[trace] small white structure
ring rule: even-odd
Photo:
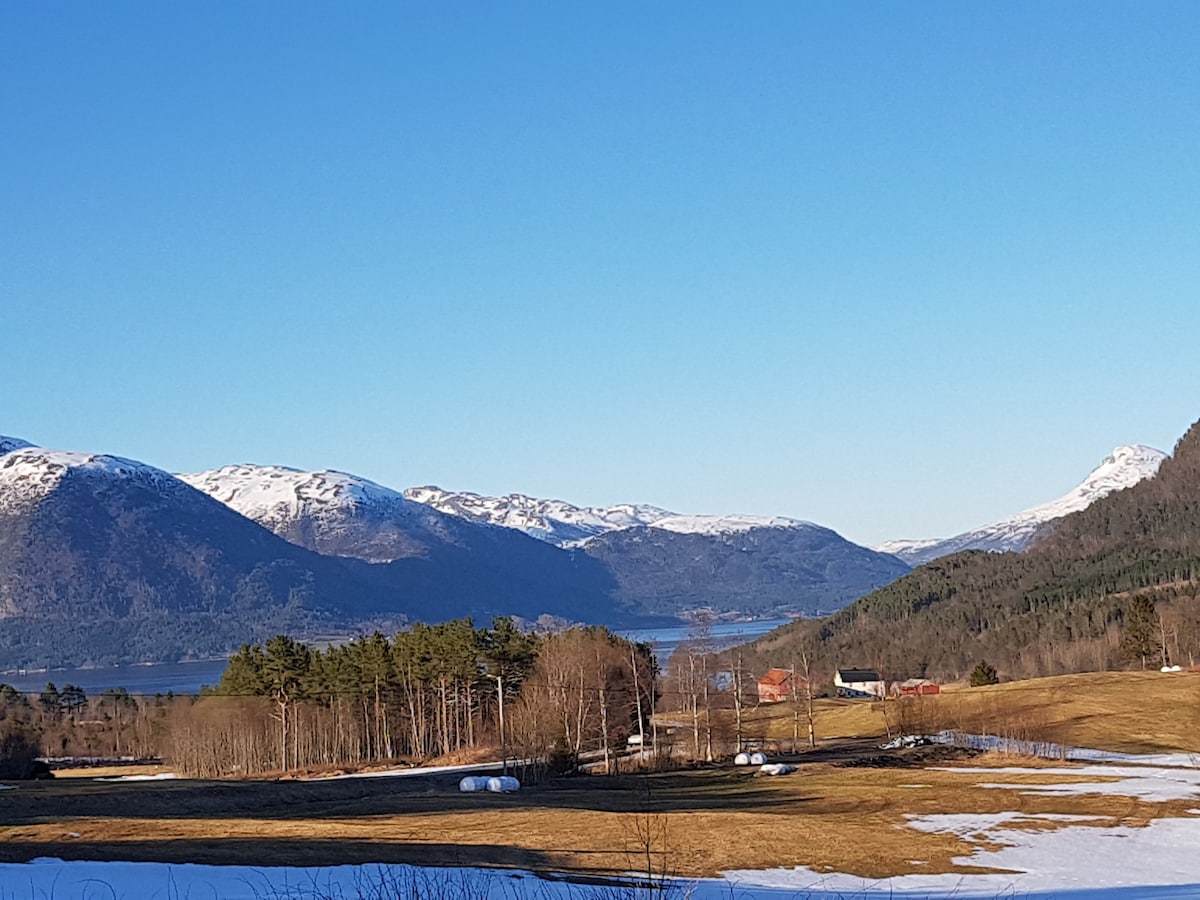
[[[868,669],[847,668],[836,670],[834,683],[838,697],[849,698],[862,698],[883,699],[885,695],[885,683],[876,671]]]

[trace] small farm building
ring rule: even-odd
[[[789,669],[772,668],[757,681],[758,699],[760,703],[779,702],[789,699],[792,695],[793,690],[799,691],[805,684],[804,676],[796,675]]]
[[[893,685],[892,693],[901,697],[935,695],[941,692],[940,685],[926,679],[912,678]]]
[[[867,669],[848,668],[836,670],[834,682],[837,696],[848,698],[869,698],[882,699],[885,695],[885,684],[877,672]]]

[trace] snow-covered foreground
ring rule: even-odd
[[[1200,819],[1157,820],[1145,828],[1098,828],[1080,825],[1040,833],[1002,827],[1022,824],[1016,815],[985,830],[990,840],[1011,841],[1013,845],[994,851],[977,853],[963,863],[1011,868],[1013,874],[900,876],[876,881],[837,873],[819,873],[805,868],[730,872],[725,878],[679,881],[651,891],[637,884],[585,885],[542,878],[526,872],[474,869],[441,869],[400,866],[344,866],[324,868],[214,866],[42,859],[26,864],[0,864],[0,897],[4,900],[168,900],[210,898],[222,900],[406,900],[630,900],[634,898],[710,900],[957,900],[961,898],[1005,898],[1035,900],[1154,900],[1200,897]],[[980,834],[980,817],[942,816],[912,822],[921,829]]]
[[[403,866],[347,866],[320,868],[248,867],[116,862],[66,862],[47,858],[26,864],[0,864],[0,900],[125,900],[129,898],[252,900],[354,900],[399,900],[403,898],[487,900],[623,900],[636,897],[706,900],[869,900],[979,898],[1027,898],[1033,900],[1158,900],[1200,897],[1200,808],[1192,808],[1186,816],[1153,820],[1145,827],[1112,824],[1111,819],[1077,815],[1013,813],[910,815],[907,826],[917,831],[952,834],[979,846],[971,855],[954,860],[959,865],[1002,870],[991,874],[911,874],[873,880],[836,872],[819,872],[804,867],[726,872],[722,878],[679,881],[652,893],[635,883],[594,885],[547,879],[525,872],[463,868],[438,869]],[[1095,793],[1118,794],[1150,801],[1200,800],[1200,769],[1133,764],[1127,757],[1119,764],[1029,769],[1013,767],[953,769],[980,775],[978,786],[1048,795]],[[1035,772],[1039,775],[1113,779],[1053,784],[1014,784],[993,778]]]

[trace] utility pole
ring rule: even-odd
[[[504,702],[503,679],[501,675],[489,675],[489,677],[496,679],[498,686],[499,710],[499,726],[501,743],[502,759],[502,775],[508,776],[507,761],[507,756],[505,739],[504,716]]]

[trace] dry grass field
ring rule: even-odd
[[[557,778],[510,795],[459,794],[455,775],[336,780],[211,782],[187,781],[101,782],[79,777],[22,785],[1,794],[0,861],[21,861],[40,856],[262,865],[279,864],[323,865],[368,862],[498,866],[595,874],[645,870],[647,845],[655,870],[700,877],[729,869],[803,865],[873,877],[916,872],[970,872],[951,861],[975,848],[962,838],[904,828],[910,814],[1019,812],[1029,818],[1024,827],[1061,828],[1049,815],[1089,816],[1096,825],[1140,825],[1155,817],[1188,815],[1196,800],[1159,802],[1101,794],[1040,796],[979,786],[981,781],[1029,784],[1098,780],[1094,777],[1052,775],[1036,770],[986,774],[942,766],[984,759],[942,747],[882,753],[875,738],[885,729],[880,704],[829,702],[817,714],[824,747],[797,756],[798,774],[770,779],[750,770],[719,767],[643,776]],[[976,723],[1032,719],[1062,742],[1126,751],[1197,750],[1195,721],[1200,699],[1200,677],[1136,674],[1074,676],[947,693],[935,702],[972,730]],[[790,737],[790,714],[775,706],[769,725]],[[856,731],[865,738],[833,740],[831,735]]]
[[[1162,815],[1184,815],[1194,802],[1148,803],[1125,797],[1097,796],[1040,797],[977,787],[978,773],[923,769],[921,755],[866,756],[867,765],[837,765],[838,753],[821,752],[791,777],[765,778],[751,771],[722,768],[651,776],[562,778],[507,796],[458,794],[454,778],[216,783],[182,781],[127,783],[68,781],[23,786],[4,797],[6,826],[0,827],[0,860],[19,861],[39,856],[239,864],[328,865],[357,862],[487,865],[589,873],[612,873],[643,868],[647,835],[656,866],[683,875],[713,875],[724,869],[803,865],[876,877],[907,872],[971,871],[952,865],[951,858],[969,853],[973,846],[953,836],[903,829],[908,814],[1018,810],[1029,817],[1061,813],[1096,817],[1096,824],[1137,824]],[[1001,777],[1028,784],[1070,781],[1059,775],[1044,781],[1036,771]]]
[[[907,725],[924,726],[918,730],[936,731],[945,729],[1020,737],[1024,739],[1127,753],[1200,752],[1200,673],[1160,673],[1156,671],[1093,673],[1042,678],[984,687],[948,686],[941,695],[907,702],[907,712],[899,702],[874,703],[855,700],[816,700],[816,732],[819,740],[870,736],[882,738],[907,715]],[[791,742],[793,716],[790,704],[778,704],[755,709],[751,720],[762,721],[770,738]],[[801,735],[805,735],[806,724],[801,721]]]

